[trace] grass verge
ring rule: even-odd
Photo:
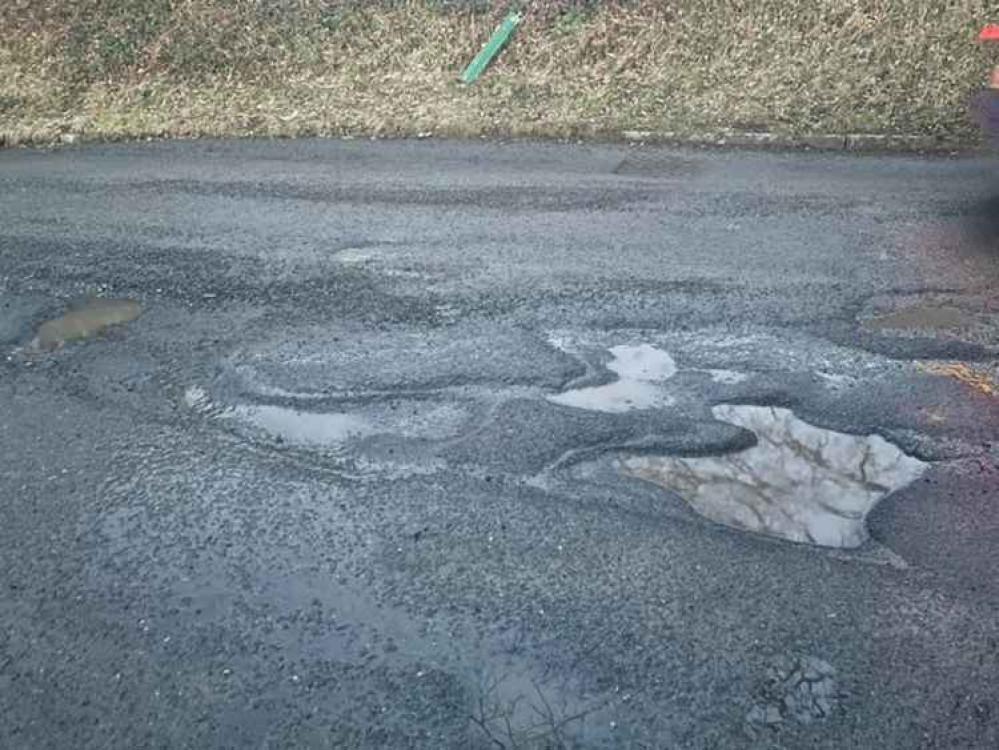
[[[456,78],[511,3],[410,0],[360,3],[338,0],[9,0],[0,4],[0,134],[7,144],[47,142],[68,134],[107,139],[158,136],[452,135],[457,136],[588,137],[630,130],[669,131],[682,135],[722,129],[769,131],[793,136],[843,132],[931,135],[954,139],[972,135],[966,101],[993,60],[973,41],[976,29],[995,11],[994,0],[694,0],[667,2],[652,0],[539,0],[519,3],[526,17],[508,48],[477,84],[463,87]]]

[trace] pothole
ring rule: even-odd
[[[354,413],[321,413],[307,412],[271,405],[239,405],[224,411],[223,417],[256,429],[282,442],[305,446],[333,446],[374,433],[375,426]]]
[[[614,346],[608,350],[614,359],[605,367],[618,376],[617,380],[609,384],[579,388],[548,397],[548,401],[565,406],[596,411],[618,413],[641,409],[661,408],[673,404],[673,399],[661,389],[660,384],[672,378],[677,372],[677,367],[672,357],[666,352],[647,344]]]
[[[431,440],[455,437],[468,422],[469,414],[464,406],[431,400],[408,401],[403,404],[387,401],[358,405],[352,409],[322,411],[311,409],[306,410],[283,405],[256,403],[221,404],[213,402],[203,388],[191,386],[184,394],[185,405],[195,411],[215,419],[220,424],[250,439],[257,439],[308,449],[340,449],[348,443],[376,435],[393,435],[401,438]]]
[[[58,317],[41,324],[34,339],[29,343],[29,348],[38,351],[51,351],[59,348],[67,343],[91,338],[101,334],[110,327],[130,322],[138,318],[142,310],[140,303],[129,299],[115,299],[93,298]]]
[[[714,457],[633,457],[623,461],[622,473],[655,483],[679,494],[696,512],[720,524],[794,541],[830,547],[851,548],[859,546],[867,539],[865,517],[880,499],[918,479],[928,465],[910,456],[879,436],[855,436],[820,428],[806,423],[786,409],[754,406],[718,405],[712,411],[717,419],[752,431],[759,437],[757,446],[740,452]]]

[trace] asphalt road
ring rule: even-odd
[[[999,342],[999,171],[983,156],[945,159],[536,145],[301,141],[156,143],[0,153],[0,748],[55,748],[970,748],[999,748],[999,399],[992,390]],[[637,477],[628,467],[716,470],[745,451],[786,448],[717,405],[760,405],[831,446],[877,434],[915,470],[904,482],[865,487],[878,501],[853,548],[828,548],[741,529],[711,493],[727,480],[705,480],[703,501]],[[784,474],[818,472],[836,488],[836,458],[800,446],[759,475],[759,493],[782,492]],[[135,305],[59,316],[93,296],[137,301]],[[95,332],[108,309],[119,325],[60,347],[59,331]]]

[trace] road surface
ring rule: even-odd
[[[994,374],[999,342],[999,173],[985,157],[921,158],[514,144],[206,141],[2,151],[0,167],[0,748],[47,748],[999,748],[999,405]]]

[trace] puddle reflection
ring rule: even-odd
[[[791,540],[830,547],[857,547],[867,539],[865,517],[881,498],[919,478],[927,464],[908,456],[879,436],[854,436],[816,427],[796,418],[791,411],[772,407],[719,405],[712,410],[717,419],[754,431],[759,445],[738,453],[714,457],[634,457],[624,461],[623,473],[658,484],[681,495],[698,513],[721,524]]]
[[[443,403],[432,400],[412,402],[403,406],[388,402],[359,406],[350,411],[330,411],[308,410],[274,404],[240,403],[229,405],[214,402],[203,388],[193,385],[184,391],[183,400],[188,408],[218,420],[237,432],[252,439],[262,438],[289,445],[315,449],[322,448],[338,450],[350,442],[377,435],[390,435],[413,439],[444,439],[457,435],[469,421],[469,413],[464,405]]]
[[[374,433],[376,428],[358,415],[346,413],[321,413],[307,412],[270,405],[238,405],[225,412],[225,417],[241,422],[290,444],[306,446],[333,446]]]

